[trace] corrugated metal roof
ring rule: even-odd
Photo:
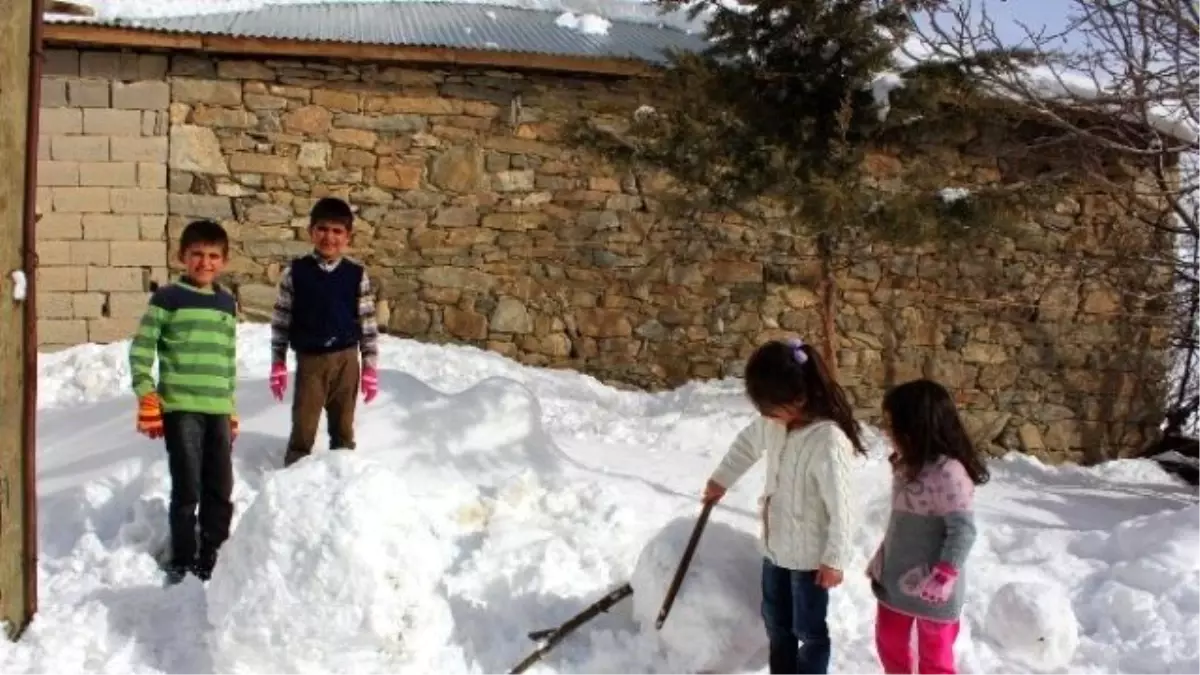
[[[603,58],[625,58],[662,63],[664,49],[699,50],[706,44],[701,37],[671,28],[632,22],[612,21],[605,34],[588,34],[555,24],[561,12],[450,2],[337,3],[268,5],[256,10],[186,16],[146,18],[134,20],[118,18],[84,19],[73,17],[47,17],[48,21],[59,23],[83,23],[146,30],[256,38],[311,40],[382,45],[443,47]]]

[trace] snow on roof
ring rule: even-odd
[[[591,57],[630,58],[662,64],[664,49],[702,50],[706,43],[702,37],[708,12],[689,19],[687,5],[665,14],[651,0],[170,0],[79,0],[95,8],[97,16],[92,19],[61,15],[46,17],[51,23],[92,23],[143,29],[285,39],[308,39],[393,45],[438,46]],[[1035,94],[1064,103],[1081,102],[1104,93],[1090,78],[1076,74],[1054,72],[1044,66],[1023,70],[1021,83]],[[895,52],[896,71],[882,73],[872,87],[885,115],[888,91],[903,85],[903,72],[922,59],[937,58],[938,50],[917,37],[903,43]],[[1188,116],[1182,107],[1155,105],[1146,111],[1146,120],[1157,131],[1189,144],[1200,140],[1200,121]],[[737,0],[721,0],[723,5],[736,9]]]

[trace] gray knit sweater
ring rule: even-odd
[[[892,609],[918,618],[945,622],[959,620],[967,578],[965,565],[976,536],[973,511],[974,484],[962,464],[954,459],[945,457],[923,469],[913,482],[900,473],[893,478],[892,510],[884,539],[871,564],[872,587],[877,600]],[[921,598],[920,589],[937,563],[946,563],[957,569],[958,577],[946,602],[929,602]]]

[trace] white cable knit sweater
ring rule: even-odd
[[[761,416],[739,433],[711,479],[728,490],[765,454],[767,461],[764,491],[759,503],[762,516],[762,546],[765,554],[775,565],[794,570],[815,570],[821,565],[844,571],[851,552],[853,520],[850,479],[854,447],[846,435],[833,421],[821,421],[789,433],[784,425]]]

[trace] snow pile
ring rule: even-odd
[[[586,35],[607,35],[611,25],[610,21],[594,14],[585,14],[578,16],[570,12],[565,12],[558,17],[555,22],[556,25]]]
[[[765,647],[766,641],[760,616],[761,596],[760,578],[762,559],[754,536],[722,523],[709,520],[665,622],[657,634],[673,672],[737,672]],[[660,610],[695,525],[695,519],[680,518],[670,522],[647,542],[638,559],[631,579],[634,618],[645,632],[653,633]]]
[[[448,602],[437,593],[439,578],[449,563],[452,553],[415,511],[405,481],[387,469],[347,452],[333,452],[304,460],[268,480],[223,549],[208,588],[208,618],[214,629],[212,640],[214,664],[220,671],[241,672],[346,670],[354,671],[377,668],[380,653],[395,667],[430,667],[420,659],[446,644],[453,628]]]
[[[995,595],[987,611],[986,620],[986,631],[1004,651],[1006,656],[1032,670],[1041,672],[1058,670],[1068,665],[1078,645],[1078,625],[1069,599],[1060,585],[1036,582],[1012,582],[1002,587]]]

